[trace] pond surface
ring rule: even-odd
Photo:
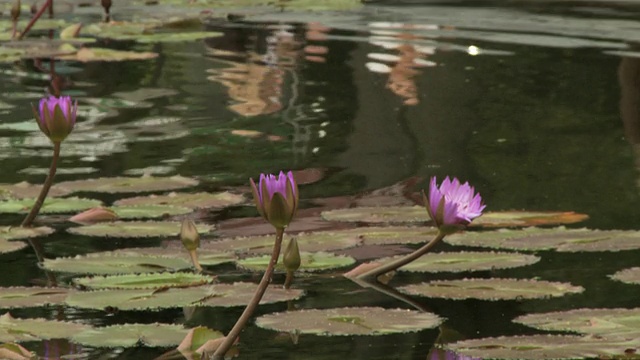
[[[62,93],[74,96],[80,103],[79,125],[64,144],[57,182],[82,178],[146,174],[191,176],[202,181],[197,190],[218,191],[226,189],[249,196],[248,178],[283,169],[302,170],[315,181],[299,186],[303,208],[314,208],[322,197],[348,207],[354,196],[419,178],[410,192],[425,188],[429,177],[454,176],[471,183],[482,195],[488,210],[572,211],[589,215],[588,220],[566,226],[574,228],[637,230],[640,226],[640,14],[638,3],[477,2],[420,5],[416,2],[376,2],[349,11],[313,13],[236,8],[229,16],[210,16],[190,28],[222,32],[222,36],[194,41],[142,44],[130,41],[98,40],[99,46],[159,53],[154,59],[118,62],[57,61],[55,65],[62,82]],[[443,326],[465,338],[540,333],[511,321],[521,314],[592,307],[637,307],[638,287],[613,281],[606,276],[640,263],[640,250],[616,252],[573,253],[539,252],[540,263],[520,268],[473,273],[475,277],[535,278],[584,286],[584,293],[544,300],[494,301],[415,298],[422,306],[447,319]],[[42,182],[50,161],[50,144],[34,124],[30,107],[49,85],[48,62],[21,61],[0,64],[0,183]],[[320,337],[302,334],[294,345],[290,337],[250,325],[241,336],[240,359],[426,359],[439,333],[438,329],[380,337]],[[207,326],[227,333],[241,312],[242,307],[107,313],[64,307],[12,310],[12,316],[75,320],[97,325],[157,322]],[[307,296],[293,302],[261,306],[257,315],[292,309],[367,306],[410,308],[407,304],[349,281],[338,271],[297,278],[294,287],[306,290]],[[42,218],[42,222],[61,230],[43,240],[45,257],[52,258],[136,246],[156,246],[161,240],[106,240],[65,233],[63,229],[74,224]],[[70,353],[84,353],[90,358],[151,359],[169,349],[93,349],[58,341],[23,343],[46,360]],[[44,285],[48,281],[31,248],[2,255],[1,287]],[[219,236],[247,235],[266,231],[228,219],[258,216],[253,206],[239,206],[221,211],[199,212],[200,222],[221,223]],[[456,279],[473,276],[465,272],[456,274],[398,274],[391,283],[395,286],[437,279]],[[226,265],[212,269],[222,282],[258,281],[259,277]],[[60,7],[65,20],[99,21],[100,8]],[[354,255],[360,261],[407,252],[411,246],[393,245]],[[117,21],[131,17],[128,7],[116,1],[111,12]],[[17,225],[23,216],[6,214],[0,225]],[[387,196],[375,205],[396,205]],[[121,196],[91,196],[109,202]],[[451,250],[455,247],[442,243],[435,251]],[[398,195],[397,204],[411,203]]]

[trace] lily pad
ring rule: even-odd
[[[469,226],[486,227],[523,227],[547,225],[569,224],[583,221],[588,219],[588,215],[571,212],[551,212],[507,211],[500,212],[488,212],[473,221]]]
[[[65,288],[29,287],[10,287],[0,289],[0,308],[17,308],[36,307],[54,304],[62,304],[68,293],[70,291]]]
[[[237,283],[233,284],[221,284],[184,288],[173,288],[154,290],[120,289],[74,292],[69,295],[65,301],[68,306],[102,310],[118,309],[122,311],[135,310],[156,310],[189,306],[202,306],[223,307],[246,306],[255,292],[256,284],[250,283]],[[273,286],[268,288],[260,304],[265,304],[293,300],[302,296],[304,291],[296,289],[285,290],[280,286]]]
[[[426,283],[408,285],[398,288],[399,291],[412,295],[460,300],[470,298],[493,301],[498,300],[508,300],[539,299],[563,296],[567,294],[574,294],[583,292],[584,288],[566,283],[543,281],[524,279],[510,279],[492,278],[490,279],[471,279],[434,281]]]
[[[127,274],[175,271],[189,268],[192,266],[191,262],[187,259],[176,257],[162,257],[141,252],[125,251],[119,252],[106,252],[92,253],[85,255],[80,255],[73,257],[67,257],[52,259],[45,259],[42,265],[43,268],[52,271],[71,273],[96,274],[104,275],[109,274]]]
[[[178,345],[187,334],[189,330],[180,325],[155,323],[149,324],[136,324],[134,323],[95,328],[74,334],[70,340],[73,342],[92,347],[133,347],[137,346],[158,347],[169,347]]]
[[[357,234],[345,232],[313,232],[311,233],[300,233],[295,236],[298,242],[299,248],[303,251],[311,252],[326,251],[349,248],[358,245],[359,241]],[[201,242],[201,249],[209,251],[229,252],[266,253],[271,253],[274,242],[274,236],[251,236],[247,237],[228,238],[216,241]],[[285,233],[285,237],[292,237],[286,235]]]
[[[44,226],[36,227],[19,227],[6,226],[4,227],[0,227],[0,239],[9,240],[15,240],[31,238],[45,236],[52,234],[55,230],[49,227]]]
[[[218,37],[223,34],[219,32],[207,31],[202,31],[200,32],[167,32],[152,34],[145,34],[132,36],[132,40],[141,43],[173,42],[182,42],[200,40],[209,38]]]
[[[102,237],[127,238],[156,237],[165,237],[178,236],[181,226],[181,222],[171,222],[167,221],[163,222],[121,221],[93,224],[90,225],[70,228],[67,231],[74,234],[89,236]],[[214,229],[214,225],[202,224],[196,224],[197,229],[202,235]]]
[[[191,261],[189,255],[181,243],[163,247],[129,248],[114,251],[113,254],[117,256],[136,257],[144,257],[148,256],[153,257],[182,259],[191,266]],[[213,266],[225,263],[234,262],[237,258],[235,254],[230,253],[198,249],[197,252],[199,264],[206,266]]]
[[[532,314],[517,317],[514,322],[522,324],[543,330],[554,331],[569,331],[584,334],[589,334],[612,338],[636,339],[640,337],[640,308],[633,309],[577,309],[568,311]]]
[[[82,180],[71,181],[60,183],[59,186],[65,187],[71,189],[75,192],[92,192],[115,193],[132,193],[145,192],[164,191],[192,187],[198,185],[198,181],[196,180],[179,176],[165,177],[144,176],[142,177],[123,177],[101,178]]]
[[[133,219],[156,218],[181,215],[191,213],[193,209],[182,207],[162,205],[122,205],[120,206],[116,206],[109,208],[121,219]]]
[[[425,243],[433,239],[438,231],[436,227],[409,227],[393,226],[391,227],[362,227],[354,229],[344,230],[348,232],[358,233],[364,245],[406,244],[415,243]]]
[[[619,271],[609,277],[615,280],[620,281],[624,283],[631,284],[640,284],[640,267],[631,268]]]
[[[90,326],[78,323],[59,321],[55,321],[38,318],[34,319],[21,319],[13,318],[8,312],[0,317],[0,342],[7,342],[37,341],[45,339],[65,338],[72,334],[92,328]]]
[[[163,273],[128,274],[77,278],[73,280],[75,284],[84,287],[94,289],[156,289],[174,287],[189,287],[202,285],[210,283],[215,279],[212,277],[198,274],[186,273],[170,273],[166,272]]]
[[[337,255],[325,252],[317,252],[313,253],[305,252],[300,252],[301,264],[298,271],[313,272],[349,266],[355,263],[355,259],[351,257],[342,255]],[[266,269],[271,257],[270,255],[266,255],[262,256],[246,258],[236,261],[237,265],[243,268],[255,271],[262,271]],[[285,271],[286,270],[282,261],[282,253],[275,270]]]
[[[39,213],[46,214],[71,213],[86,210],[96,206],[100,206],[102,202],[98,200],[74,197],[70,198],[47,198],[44,203]],[[9,200],[0,201],[0,213],[27,213],[35,203],[36,199],[13,199]]]
[[[421,206],[394,206],[390,207],[361,207],[324,211],[320,214],[324,220],[331,221],[355,222],[376,223],[417,223],[429,221],[430,219],[425,208]]]
[[[4,253],[8,253],[21,250],[22,249],[28,246],[26,243],[13,241],[9,241],[5,239],[0,238],[0,254]]]
[[[122,199],[115,202],[114,205],[118,206],[127,205],[166,205],[193,208],[222,208],[240,204],[244,202],[245,198],[241,195],[234,194],[229,192],[211,193],[200,192],[198,193],[179,193],[173,192],[166,195],[152,195],[144,197],[138,197]]]
[[[438,253],[428,253],[416,260],[398,269],[399,271],[420,272],[455,272],[478,271],[512,268],[517,267],[524,266],[536,263],[541,259],[537,256],[513,253],[499,252],[442,252]],[[378,261],[383,262],[384,258]]]
[[[325,336],[338,336],[369,335],[376,336],[389,334],[414,332],[429,328],[435,328],[444,320],[436,315],[431,313],[400,309],[386,309],[374,307],[319,309],[292,311],[263,315],[256,320],[257,326],[282,332],[292,332]]]
[[[42,185],[36,185],[25,182],[14,184],[0,184],[0,199],[13,199],[36,198],[39,194],[42,188]],[[65,188],[58,185],[53,185],[49,191],[48,196],[53,197],[60,197],[65,196],[71,193],[71,190]]]
[[[156,58],[159,54],[152,52],[145,52],[127,51],[93,47],[83,47],[72,54],[62,55],[56,57],[62,60],[75,61],[83,62],[83,63],[96,61],[107,62],[114,62],[136,60],[146,60]]]
[[[554,250],[562,252],[573,252],[588,251],[592,252],[603,251],[615,251],[640,249],[640,232],[633,231],[574,229],[567,229],[563,227],[553,228],[554,229],[527,228],[519,230],[509,229],[503,229],[487,232],[467,232],[451,235],[445,238],[445,242],[454,245],[472,246],[530,251],[547,250]]]
[[[611,340],[594,337],[547,335],[530,335],[528,336],[513,336],[467,340],[446,344],[446,348],[455,351],[458,355],[488,359],[524,359],[535,360],[558,359],[607,358],[626,358],[626,351],[633,353],[638,350],[637,341],[627,341]]]

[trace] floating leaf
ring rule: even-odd
[[[138,35],[131,38],[140,43],[172,42],[181,42],[192,41],[216,37],[223,35],[219,32],[206,31],[208,32],[200,31],[202,32],[175,32],[167,33],[167,32],[152,34],[146,34]]]
[[[90,326],[78,323],[59,321],[54,321],[43,319],[21,319],[13,318],[8,312],[0,317],[0,341],[7,342],[38,341],[44,339],[65,338],[72,334],[92,328]]]
[[[171,288],[159,290],[139,290],[123,289],[74,292],[69,295],[65,301],[68,306],[102,310],[117,309],[122,311],[133,310],[156,310],[189,306],[207,306],[220,307],[247,306],[255,291],[256,284],[250,283],[237,283],[233,284],[220,284],[196,287],[182,288]],[[303,290],[286,290],[279,286],[273,286],[268,288],[260,304],[271,303],[292,300],[303,296]]]
[[[96,207],[77,214],[68,219],[68,221],[82,224],[86,224],[98,222],[110,221],[114,221],[118,219],[118,215],[110,209],[103,207]]]
[[[83,47],[73,54],[61,55],[56,57],[62,60],[66,60],[84,62],[102,61],[107,62],[113,62],[135,60],[144,60],[156,58],[159,54],[152,52],[146,52],[126,51],[104,48],[90,47]]]
[[[168,347],[178,345],[187,334],[189,330],[180,325],[155,323],[149,324],[129,324],[115,325],[90,329],[72,335],[70,341],[92,347],[133,347],[137,346],[158,347]]]
[[[467,232],[451,235],[445,238],[445,242],[453,245],[474,246],[505,249],[534,251],[541,250],[554,250],[563,252],[596,251],[614,251],[640,249],[640,232],[632,231],[573,229],[567,229],[563,227],[553,228],[554,229],[527,228],[519,230],[505,229],[487,232]]]
[[[633,268],[625,269],[617,272],[609,277],[611,278],[628,284],[640,284],[640,267],[635,267]]]
[[[215,278],[199,274],[185,273],[171,273],[165,272],[163,273],[129,274],[76,278],[73,280],[76,285],[94,289],[156,289],[174,287],[189,287],[203,285],[212,282]]]
[[[324,211],[320,214],[324,220],[331,221],[355,222],[378,223],[417,223],[429,221],[429,217],[424,207],[418,206],[392,206],[388,207],[361,207]]]
[[[517,211],[505,211],[501,212],[489,212],[485,213],[480,217],[475,219],[470,225],[481,227],[521,227],[547,225],[569,224],[583,221],[588,219],[588,215],[571,212],[539,212]]]
[[[30,351],[18,344],[14,343],[4,343],[0,345],[0,358],[8,360],[33,360],[38,358],[36,354]]]
[[[192,265],[188,259],[177,257],[162,257],[142,252],[137,253],[132,251],[120,251],[118,252],[106,252],[92,253],[85,255],[80,255],[73,257],[67,257],[52,259],[46,259],[41,266],[45,269],[58,272],[92,274],[124,274],[145,273],[169,271],[175,271],[190,268]]]
[[[2,288],[0,292],[0,308],[15,308],[36,307],[53,304],[58,304],[62,303],[68,294],[69,290],[65,288],[28,287],[10,287],[8,288]]]
[[[104,237],[129,238],[152,237],[167,237],[176,236],[180,233],[181,222],[154,222],[128,221],[130,222],[116,221],[118,222],[91,224],[91,225],[69,228],[67,231],[74,234],[89,236]],[[204,234],[214,229],[214,225],[202,224],[195,224],[201,234]]]
[[[301,263],[299,271],[305,271],[309,272],[320,271],[337,268],[349,266],[355,263],[355,259],[351,257],[342,255],[337,255],[325,252],[317,252],[313,253],[305,252],[300,252]],[[266,269],[271,257],[270,255],[263,255],[265,256],[245,258],[236,261],[237,265],[243,268],[256,271],[262,271]],[[283,271],[286,270],[282,261],[282,253],[275,269]]]
[[[11,252],[18,251],[28,246],[26,243],[13,241],[9,241],[5,239],[0,238],[0,253],[7,253]]]
[[[362,241],[363,245],[375,245],[398,244],[421,243],[425,243],[433,239],[439,230],[434,227],[397,227],[362,227],[353,229],[345,230],[345,232],[357,233]]]
[[[326,251],[349,248],[356,246],[359,242],[357,234],[345,232],[314,232],[312,233],[302,233],[295,235],[296,236],[300,250],[310,252]],[[201,242],[201,249],[211,251],[228,252],[269,253],[273,250],[274,236],[252,236],[248,237],[229,238],[216,241]]]
[[[477,271],[512,268],[517,267],[524,266],[536,263],[541,259],[537,256],[513,253],[497,252],[442,252],[438,253],[428,253],[416,260],[400,268],[399,271],[420,272],[454,272]]]
[[[68,198],[53,198],[51,197],[46,199],[40,211],[43,214],[69,213],[81,211],[94,207],[99,206],[103,203],[98,200],[74,197]],[[12,199],[8,200],[0,201],[0,213],[27,213],[37,201],[34,199]]]
[[[486,359],[526,359],[535,360],[558,359],[605,358],[625,358],[626,351],[634,352],[639,349],[635,341],[622,341],[610,340],[592,337],[545,335],[530,335],[528,336],[514,336],[466,340],[443,345],[461,355]]]
[[[42,185],[34,185],[27,182],[23,182],[15,184],[0,184],[0,199],[13,199],[36,198],[39,194],[42,188]],[[65,188],[58,185],[53,185],[49,191],[48,196],[53,197],[60,197],[65,196],[71,193],[71,190]]]
[[[640,338],[640,308],[633,309],[578,309],[560,312],[541,313],[524,315],[516,318],[514,322],[519,323],[539,329],[551,331],[571,331],[576,333],[597,335],[603,337],[612,337],[630,339],[628,340]]]
[[[543,281],[524,279],[510,279],[493,278],[489,279],[471,279],[434,281],[427,283],[408,285],[398,288],[399,291],[412,295],[460,300],[472,298],[491,301],[498,300],[508,300],[535,299],[564,296],[569,293],[581,293],[584,288],[566,283]]]
[[[219,341],[216,347],[216,340],[219,340],[223,338],[222,333],[215,331],[203,326],[198,326],[198,327],[190,329],[189,332],[178,346],[177,350],[187,358],[200,358],[205,353],[210,353],[216,350],[219,345]]]
[[[191,267],[191,258],[180,242],[179,244],[173,244],[167,247],[128,248],[114,251],[114,255],[123,256],[140,257],[138,256],[166,257],[182,259],[190,265],[186,267]],[[237,258],[235,254],[216,251],[211,251],[200,249],[197,250],[199,264],[207,266],[213,266],[230,262],[234,262]]]
[[[438,326],[443,320],[437,315],[430,313],[399,309],[386,309],[374,307],[363,307],[359,308],[347,308],[319,309],[292,311],[263,315],[256,320],[256,325],[265,328],[283,332],[292,332],[325,336],[378,335],[413,332]]]
[[[102,178],[82,180],[71,181],[60,183],[59,186],[71,189],[75,192],[93,192],[116,193],[125,193],[148,192],[171,190],[197,186],[199,181],[179,176],[165,177],[144,176],[142,177],[122,177]]]
[[[27,228],[19,226],[14,227],[10,226],[6,226],[4,227],[0,227],[0,239],[9,240],[15,240],[31,238],[45,236],[52,234],[55,230],[49,227],[44,226],[36,227],[29,227]]]
[[[177,193],[173,192],[167,195],[151,195],[147,197],[137,197],[118,200],[114,204],[118,206],[125,205],[166,205],[193,208],[223,208],[229,206],[237,205],[242,203],[246,200],[242,195],[238,195],[227,192],[213,193]]]
[[[114,211],[120,219],[132,219],[155,218],[159,218],[171,216],[183,215],[192,212],[193,209],[182,207],[162,205],[122,205],[109,208]]]

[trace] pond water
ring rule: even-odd
[[[55,61],[63,94],[73,95],[80,103],[79,125],[63,146],[58,182],[83,178],[147,174],[191,176],[202,181],[197,190],[218,191],[227,189],[250,197],[248,178],[283,169],[301,170],[314,181],[299,187],[303,208],[354,205],[353,196],[419,179],[411,192],[427,187],[429,177],[455,176],[476,186],[489,210],[572,211],[589,215],[588,220],[566,226],[576,228],[638,230],[640,222],[640,3],[464,2],[433,4],[383,1],[340,12],[299,12],[245,8],[223,13],[207,12],[203,23],[189,23],[190,30],[219,31],[223,36],[194,41],[138,44],[132,41],[98,40],[101,47],[155,52],[160,56],[145,60],[114,62]],[[438,279],[509,277],[568,282],[586,289],[583,293],[550,299],[497,301],[414,298],[422,306],[447,319],[443,327],[463,338],[542,333],[511,321],[521,314],[582,308],[638,307],[638,287],[611,280],[607,275],[640,264],[640,249],[617,252],[538,252],[541,262],[520,268],[469,273],[398,274],[390,283],[395,286]],[[20,61],[0,64],[0,170],[0,183],[42,182],[50,161],[50,144],[33,123],[31,108],[49,85],[49,62]],[[240,359],[426,359],[440,333],[438,329],[380,337],[320,337],[302,334],[294,344],[289,336],[250,325],[241,336]],[[156,322],[206,326],[227,333],[243,309],[239,307],[108,313],[60,306],[11,310],[13,316],[84,321],[94,326]],[[294,285],[308,294],[295,301],[261,306],[255,316],[292,309],[368,306],[411,308],[405,303],[342,278],[343,269],[297,279]],[[52,258],[137,246],[157,246],[162,240],[108,240],[68,234],[63,230],[74,224],[44,217],[41,222],[60,230],[42,241],[45,257]],[[137,348],[97,349],[55,340],[22,344],[47,360],[78,352],[92,359],[152,359],[169,349]],[[2,256],[1,287],[46,285],[47,279],[30,247]],[[243,223],[232,218],[258,216],[249,204],[218,211],[199,211],[199,221],[221,224],[218,236],[248,235],[269,230],[259,221]],[[61,6],[59,17],[69,21],[100,21],[100,8]],[[222,282],[258,281],[259,276],[225,265],[211,269]],[[407,252],[412,246],[392,245],[352,254],[360,261]],[[115,3],[111,12],[117,21],[140,15],[146,8]],[[409,204],[398,195],[371,199],[369,205]],[[0,225],[18,225],[23,216],[6,214]],[[108,203],[123,196],[91,194]],[[443,243],[435,251],[462,249]],[[63,284],[72,278],[68,274],[57,279]]]

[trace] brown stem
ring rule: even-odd
[[[14,20],[12,23],[12,34],[11,38],[12,40],[15,39],[17,31],[17,20]]]
[[[28,32],[33,26],[38,19],[40,18],[47,8],[51,6],[52,8],[52,1],[54,0],[47,0],[34,16],[32,18],[20,35],[17,40],[21,40]]]
[[[395,270],[419,258],[426,253],[445,237],[446,234],[441,231],[439,231],[435,238],[417,250],[405,256],[375,268],[360,275],[356,278],[370,282],[376,281],[379,276]]]
[[[198,272],[202,272],[203,269],[200,264],[198,259],[197,252],[196,250],[190,250],[189,253],[191,259],[194,266],[197,271]]]
[[[257,307],[265,292],[271,280],[274,269],[279,257],[281,248],[284,231],[284,228],[278,228],[276,231],[276,237],[271,258],[266,270],[251,300],[236,323],[220,345],[216,350],[212,358],[214,360],[223,360],[224,356],[231,347],[242,330]]]
[[[60,142],[54,142],[54,151],[52,160],[48,175],[44,183],[40,193],[35,203],[28,214],[23,221],[21,225],[23,227],[30,227],[33,221],[38,214],[46,198],[55,176],[57,168],[57,163],[59,158],[60,152]]]
[[[48,12],[49,18],[53,18],[54,14],[53,0],[50,0],[50,4],[48,8]]]
[[[290,287],[294,278],[294,271],[287,270],[286,272],[286,276],[284,284],[284,289],[290,289]]]

